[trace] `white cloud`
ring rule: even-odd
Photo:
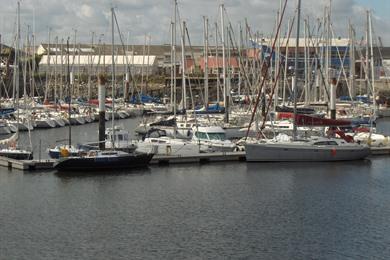
[[[73,37],[73,29],[77,29],[78,39],[84,42],[89,42],[92,30],[97,35],[104,34],[107,42],[110,38],[110,10],[111,6],[115,7],[116,12],[121,31],[125,35],[130,32],[131,42],[143,44],[145,34],[152,34],[152,43],[170,43],[170,23],[173,11],[173,0],[59,0],[55,1],[41,0],[23,0],[21,4],[22,16],[22,28],[25,32],[27,24],[33,25],[33,12],[35,12],[35,29],[38,36],[38,41],[47,41],[47,33],[49,26],[52,30],[52,36],[57,35],[61,38]],[[252,30],[257,31],[266,35],[270,35],[274,29],[276,13],[279,6],[279,1],[259,0],[248,0],[244,1],[232,0],[224,0],[228,15],[233,27],[238,29],[238,23],[247,18]],[[180,17],[186,20],[193,44],[201,44],[203,26],[202,16],[208,16],[212,27],[218,16],[218,5],[223,0],[179,0]],[[365,20],[365,10],[353,0],[333,0],[332,17],[336,35],[346,36],[349,18],[355,26],[359,37],[364,36]],[[7,43],[11,41],[14,29],[16,6],[16,1],[0,0],[0,4],[4,7],[0,13],[0,32]],[[302,11],[304,17],[309,19],[313,25],[317,18],[322,17],[324,4],[330,1],[317,0],[303,1]],[[390,25],[390,18],[375,15],[373,21],[377,35],[382,37],[386,45],[390,46],[390,36],[387,29]],[[296,1],[289,1],[285,21],[294,13]]]

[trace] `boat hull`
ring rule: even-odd
[[[35,121],[36,125],[36,128],[54,128],[56,127],[56,123],[52,120],[48,120],[50,119],[46,120],[37,120]]]
[[[10,134],[11,132],[10,128],[6,125],[1,125],[0,128],[0,135]]]
[[[0,150],[0,156],[9,158],[17,160],[31,160],[33,159],[33,155],[32,152],[27,151],[9,150]]]
[[[246,160],[250,162],[260,162],[258,161],[269,162],[273,161],[282,162],[287,161],[296,162],[309,162],[340,161],[360,160],[366,158],[370,153],[370,149],[367,147],[339,147],[335,146],[329,147],[303,147],[296,145],[274,144],[259,143],[255,144],[245,144]]]
[[[133,154],[129,154],[116,157],[102,157],[104,158],[96,157],[73,157],[65,158],[56,163],[54,167],[59,171],[100,171],[118,169],[124,169],[146,167],[152,158],[154,154],[135,153]]]

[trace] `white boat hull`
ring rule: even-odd
[[[357,147],[353,146],[349,147],[329,146],[324,147],[318,146],[304,146],[291,144],[259,143],[245,145],[246,160],[250,162],[257,162],[264,161],[266,162],[275,161],[281,162],[285,161],[300,162],[308,161],[306,162],[337,161],[341,161],[360,160],[366,158],[370,153],[369,147],[363,146]]]
[[[1,125],[0,128],[0,135],[8,134],[12,133],[11,132],[10,128],[6,125]]]
[[[52,128],[56,127],[56,123],[52,120],[48,119],[45,119],[41,120],[37,120],[35,121],[36,125],[36,128]]]

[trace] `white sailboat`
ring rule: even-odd
[[[32,153],[33,152],[18,148],[18,140],[19,130],[16,126],[16,133],[9,138],[4,140],[0,143],[0,147],[3,146],[0,150],[0,156],[6,157],[19,160],[30,160],[34,157]],[[19,123],[19,57],[18,52],[19,54],[20,30],[20,1],[17,4],[17,32],[16,43],[14,65],[15,63],[13,74],[13,85],[15,92],[16,106],[17,110],[16,112],[17,116],[16,117],[17,123]]]
[[[295,87],[293,92],[294,104],[294,117],[293,138],[275,138],[271,140],[260,140],[245,144],[246,159],[251,162],[266,161],[291,161],[295,162],[306,161],[316,162],[329,161],[339,161],[358,160],[366,158],[370,154],[370,150],[368,146],[355,143],[349,143],[341,139],[335,138],[315,137],[304,139],[299,139],[297,136],[296,98],[297,90]],[[293,80],[295,84],[292,85],[297,86],[298,55],[299,39],[300,9],[301,11],[301,0],[298,0],[298,19],[295,55],[295,74]],[[332,84],[331,95],[332,110],[335,112],[335,102],[336,88],[334,84]]]

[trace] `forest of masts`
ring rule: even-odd
[[[329,83],[334,77],[343,91],[352,98],[359,94],[372,95],[375,91],[375,73],[374,48],[378,48],[380,53],[380,38],[375,36],[370,11],[366,15],[366,31],[360,40],[352,23],[348,24],[348,45],[339,48],[333,40],[337,38],[332,21],[330,5],[325,7],[323,17],[313,21],[307,17],[302,22],[303,33],[299,39],[305,43],[299,48],[298,81],[297,86],[292,86],[295,47],[291,42],[295,40],[291,36],[296,24],[296,14],[287,20],[285,10],[287,1],[281,1],[272,32],[267,35],[254,32],[246,19],[235,27],[230,21],[228,13],[224,5],[219,5],[219,17],[213,24],[204,16],[203,54],[204,60],[204,68],[202,72],[196,64],[192,70],[183,65],[190,59],[197,63],[190,36],[190,30],[181,16],[177,1],[174,0],[174,11],[170,29],[171,37],[171,46],[170,65],[158,71],[160,75],[150,75],[146,72],[149,68],[144,63],[140,74],[136,74],[131,59],[127,61],[125,73],[115,76],[116,98],[123,97],[127,99],[130,95],[147,94],[150,84],[165,82],[160,79],[165,76],[170,82],[159,92],[169,98],[170,102],[188,108],[200,103],[207,105],[211,102],[232,103],[233,95],[245,95],[251,98],[262,92],[262,97],[271,96],[276,103],[288,104],[291,100],[291,94],[296,87],[299,100],[308,104],[312,102],[326,102],[329,98]],[[87,100],[97,97],[97,78],[99,74],[109,74],[111,64],[105,64],[99,59],[98,63],[91,62],[84,70],[77,69],[72,63],[68,63],[69,57],[78,55],[74,50],[81,47],[77,40],[77,29],[72,37],[63,38],[56,36],[53,43],[51,28],[48,32],[48,49],[53,48],[60,51],[52,54],[49,50],[46,55],[61,55],[61,64],[49,64],[49,69],[44,73],[39,73],[39,62],[41,57],[35,54],[36,46],[36,38],[31,26],[27,26],[24,37],[21,33],[21,24],[18,16],[15,36],[13,42],[14,51],[0,50],[6,67],[1,71],[0,86],[0,95],[5,98],[26,97],[38,97],[50,101],[65,99],[70,87],[73,98],[81,97]],[[100,56],[105,48],[102,34],[98,38],[96,33],[92,33],[90,45]],[[131,45],[125,44],[115,15],[115,26],[120,40],[118,44],[124,53],[131,51]],[[143,55],[148,55],[151,37],[147,36],[145,40]],[[217,67],[209,67],[209,60],[213,57],[217,60]],[[19,77],[14,76],[16,70],[13,64],[17,56]],[[18,81],[19,85],[24,87],[16,91],[14,81]],[[231,60],[236,60],[237,68],[232,67]],[[339,65],[335,68],[334,59]],[[108,83],[112,77],[107,75]],[[359,60],[361,65],[355,66]],[[181,47],[178,54],[177,46]],[[111,84],[106,84],[109,89]]]

